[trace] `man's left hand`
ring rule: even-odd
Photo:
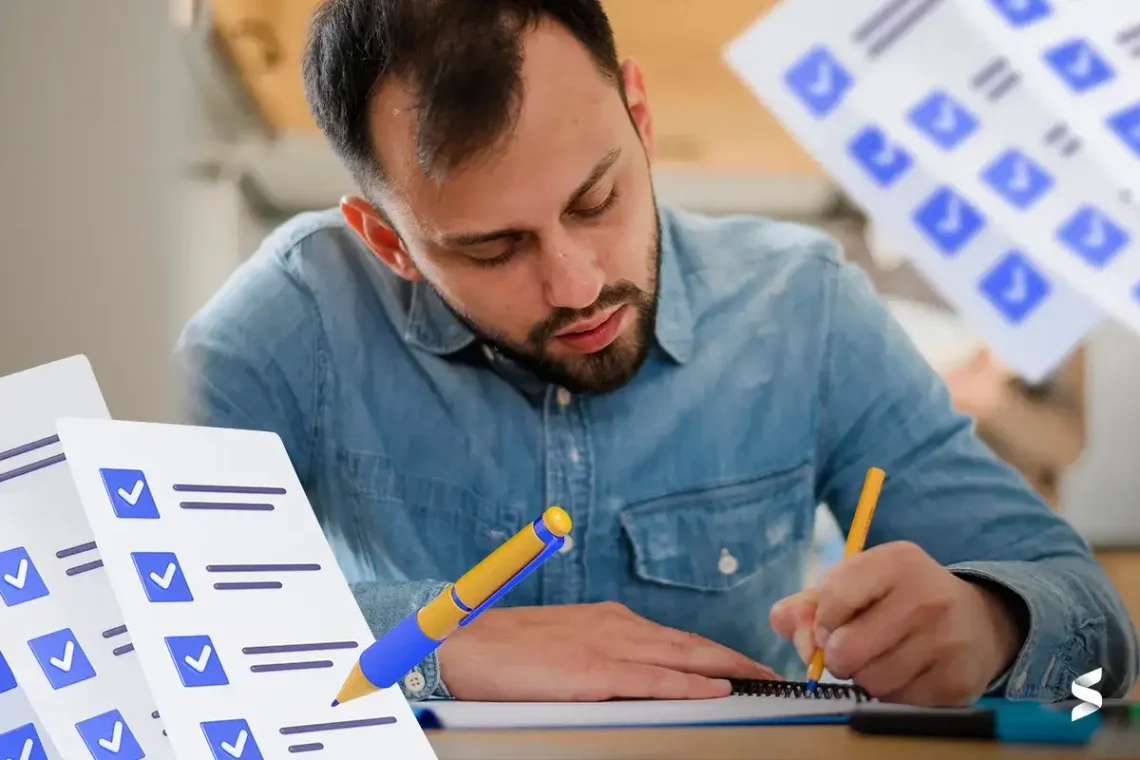
[[[1023,643],[1014,610],[983,586],[957,577],[914,544],[895,541],[841,560],[825,574],[818,586],[786,598],[772,608],[770,620],[775,633],[793,641],[800,658],[809,663],[817,645],[823,647],[827,670],[838,679],[852,679],[874,696],[886,701],[933,706],[963,705],[983,695],[988,684],[1009,666]]]

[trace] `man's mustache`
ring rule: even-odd
[[[647,302],[647,294],[630,281],[621,280],[611,285],[605,286],[594,303],[590,306],[583,309],[558,308],[545,320],[531,330],[528,336],[528,343],[537,350],[546,346],[556,333],[568,326],[591,317],[603,310],[628,303],[639,304]]]

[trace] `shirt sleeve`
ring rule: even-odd
[[[1102,694],[1122,697],[1136,680],[1140,664],[1136,633],[1123,602],[1083,538],[1039,498],[1014,468],[998,459],[975,434],[971,418],[954,412],[947,389],[878,299],[864,274],[852,265],[837,263],[831,254],[825,296],[827,333],[820,393],[819,447],[817,452],[818,494],[845,530],[850,525],[867,469],[876,465],[888,474],[868,537],[868,546],[910,540],[959,577],[999,587],[1024,618],[1027,637],[1009,669],[989,685],[991,695],[1052,701],[1068,697],[1071,681],[1081,674],[1103,667]]]

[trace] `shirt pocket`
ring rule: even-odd
[[[505,541],[522,527],[522,511],[441,479],[401,471],[391,459],[378,454],[341,450],[337,454],[339,472],[351,505],[356,537],[347,537],[353,553],[381,579],[429,579],[454,581]]]
[[[619,518],[632,549],[634,574],[641,580],[662,586],[706,592],[727,592],[745,585],[770,586],[769,592],[776,597],[798,586],[815,507],[809,463],[772,475],[702,490],[672,495],[628,506]],[[767,569],[772,577],[760,579]]]

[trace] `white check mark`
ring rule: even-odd
[[[121,747],[123,731],[123,723],[117,720],[113,728],[112,738],[109,740],[101,738],[98,741],[99,746],[112,753],[118,753]]]
[[[895,148],[891,144],[884,143],[879,150],[875,152],[871,159],[873,163],[881,167],[890,167],[895,163],[897,156]]]
[[[117,493],[128,505],[132,506],[136,505],[143,490],[144,484],[142,480],[138,480],[129,493],[123,488],[119,488]]]
[[[50,664],[64,672],[69,672],[73,664],[75,649],[75,643],[70,640],[66,642],[62,659],[53,657],[49,658]]]
[[[813,95],[819,97],[825,96],[831,92],[833,87],[833,74],[831,66],[826,63],[821,63],[818,68],[816,78],[808,87],[809,92]]]
[[[1086,48],[1082,46],[1077,49],[1075,58],[1071,60],[1067,68],[1068,72],[1076,79],[1084,79],[1090,76],[1093,70],[1093,59],[1090,51]]]
[[[26,582],[29,566],[28,560],[22,558],[19,563],[16,575],[5,574],[2,579],[10,585],[18,589],[23,589]]]
[[[1082,237],[1081,241],[1084,246],[1092,250],[1098,250],[1106,244],[1107,240],[1107,233],[1103,220],[1100,216],[1094,215],[1089,218],[1089,225],[1086,232]]]
[[[29,760],[32,752],[35,746],[34,742],[31,738],[27,738],[24,743],[21,752],[19,756],[19,760]],[[7,759],[12,760],[12,758]]]
[[[211,645],[205,645],[196,659],[188,655],[184,656],[184,662],[199,673],[203,673],[209,661],[212,651]]]
[[[941,100],[938,112],[935,116],[932,126],[937,132],[949,134],[953,132],[956,127],[958,122],[957,113],[954,104],[948,100]]]
[[[248,732],[244,729],[240,731],[235,744],[233,745],[223,741],[220,746],[226,753],[235,758],[240,758],[244,752],[245,747],[248,739]]]
[[[150,579],[157,585],[164,590],[168,590],[176,572],[176,565],[173,563],[169,563],[163,575],[159,575],[153,571],[149,574]]]
[[[960,204],[956,198],[952,197],[948,199],[944,215],[936,224],[938,231],[947,234],[955,232],[961,228],[962,222],[962,212]]]
[[[1028,164],[1024,160],[1016,159],[1011,168],[1011,175],[1009,181],[1009,189],[1015,192],[1021,193],[1026,192],[1031,189],[1032,183],[1032,179]]]
[[[1027,272],[1022,268],[1018,267],[1013,270],[1009,286],[1005,290],[1002,295],[1004,301],[1009,304],[1014,305],[1020,304],[1025,301],[1028,296],[1028,279]]]

